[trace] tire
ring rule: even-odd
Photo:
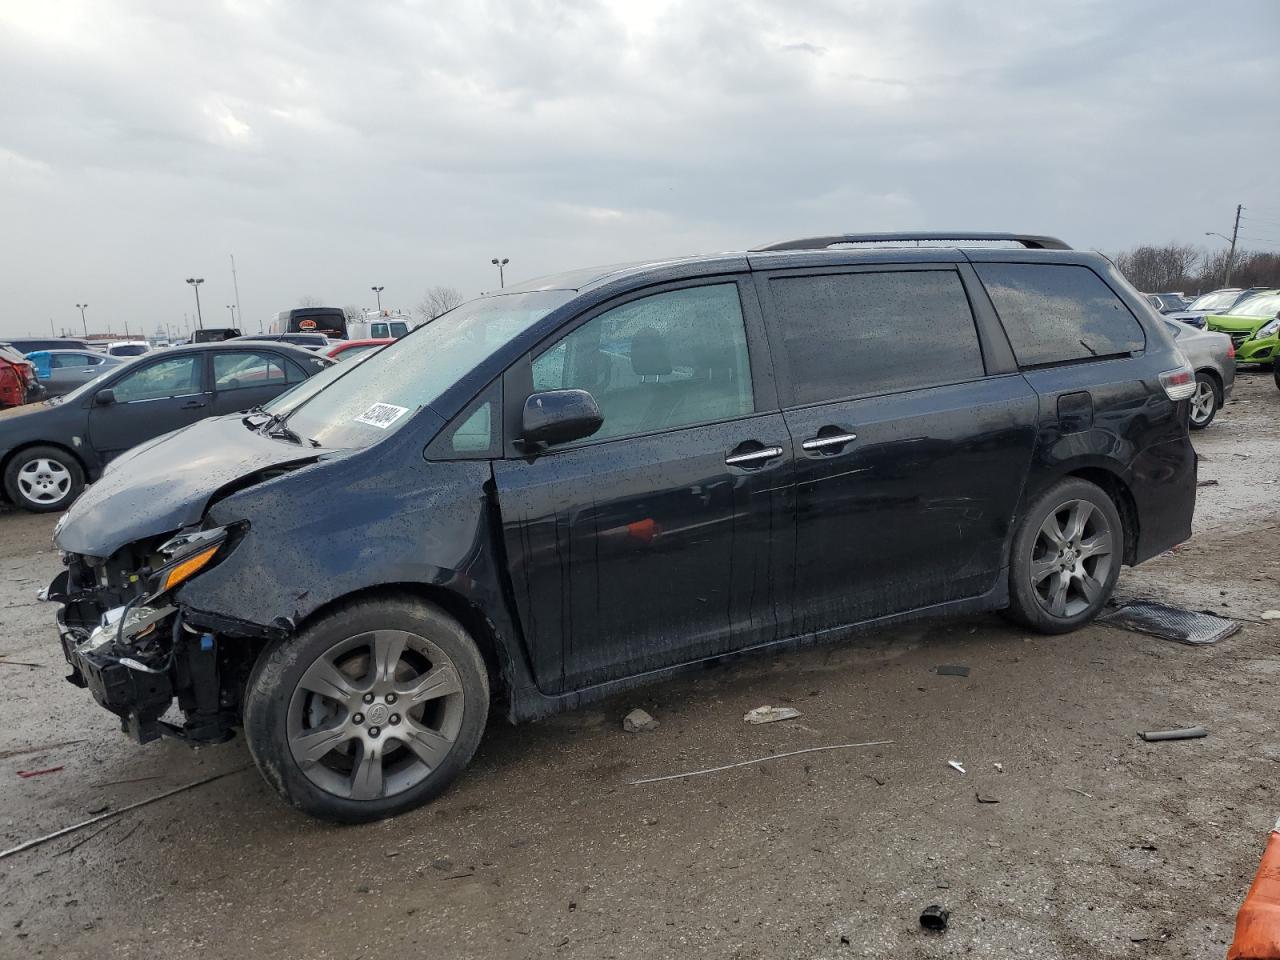
[[[358,601],[320,619],[290,639],[274,642],[262,652],[248,680],[243,725],[251,754],[262,775],[289,803],[314,817],[344,823],[359,823],[388,818],[426,803],[447,787],[468,764],[482,737],[487,720],[490,695],[487,667],[476,644],[457,621],[430,603],[408,597]]]
[[[10,459],[4,474],[4,485],[7,496],[14,505],[32,512],[53,512],[65,509],[80,495],[85,485],[84,470],[74,456],[61,448],[49,446],[32,446],[19,451]]]
[[[1124,530],[1114,502],[1099,486],[1080,478],[1066,478],[1055,483],[1032,501],[1019,523],[1013,539],[1010,566],[1010,618],[1028,628],[1048,635],[1072,632],[1095,618],[1114,590],[1124,553]],[[1084,516],[1082,529],[1072,530],[1079,516]],[[1065,577],[1065,590],[1058,592]]]
[[[1222,404],[1222,389],[1214,376],[1200,371],[1196,376],[1196,391],[1190,399],[1189,425],[1191,429],[1202,430],[1211,424]]]

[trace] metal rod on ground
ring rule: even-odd
[[[207,777],[178,787],[152,797],[131,803],[120,808],[88,819],[45,835],[22,843],[0,853],[0,860],[77,831],[105,820],[111,819],[131,810],[160,801],[174,795],[249,769],[249,765]]]
[[[631,786],[685,778],[718,772],[748,765],[815,752],[892,744],[893,740],[832,745],[809,748],[777,754],[731,764],[676,774],[632,781]]]

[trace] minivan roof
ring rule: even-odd
[[[806,266],[824,263],[837,264],[866,261],[905,261],[964,262],[967,258],[961,250],[997,251],[1035,260],[1047,253],[1051,259],[1062,259],[1065,251],[1069,259],[1080,263],[1082,256],[1056,237],[1029,234],[958,232],[932,233],[837,234],[777,242],[742,251],[627,262],[580,268],[536,278],[484,294],[491,296],[554,290],[583,291],[609,283],[648,277],[658,281],[683,277],[747,270],[757,265],[775,269],[788,265]]]

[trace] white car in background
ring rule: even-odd
[[[123,340],[109,342],[106,347],[106,355],[114,357],[134,357],[143,355],[151,350],[151,344],[145,340]]]

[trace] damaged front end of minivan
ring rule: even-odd
[[[107,558],[64,553],[66,568],[47,588],[42,598],[63,604],[56,617],[61,644],[71,670],[67,680],[90,691],[100,705],[120,717],[123,731],[142,744],[166,734],[205,744],[228,740],[240,714],[239,699],[259,640],[211,630],[208,625],[193,622],[172,595],[180,585],[231,555],[247,529],[247,522],[222,527],[202,526],[129,544]],[[163,719],[175,699],[185,719],[181,725]]]
[[[202,744],[225,741],[239,721],[241,691],[262,642],[283,634],[283,628],[218,622],[207,616],[197,621],[175,596],[182,586],[231,557],[250,529],[247,518],[221,523],[208,519],[208,508],[226,496],[315,462],[317,457],[259,436],[234,419],[204,421],[178,435],[137,448],[112,465],[58,523],[53,537],[66,568],[41,592],[41,599],[62,604],[55,617],[62,649],[71,668],[68,681],[89,690],[99,704],[120,718],[123,731],[142,744],[167,734]],[[240,456],[216,472],[199,453],[231,440]],[[122,468],[124,463],[155,479],[142,493]],[[184,719],[165,719],[175,699]]]

